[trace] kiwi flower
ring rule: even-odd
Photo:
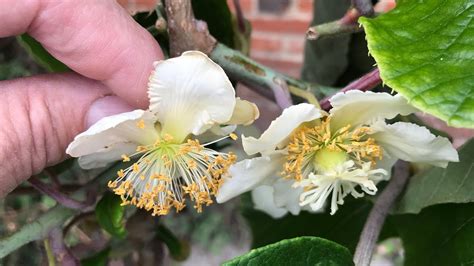
[[[235,97],[233,86],[220,66],[211,61],[205,54],[195,51],[187,51],[179,57],[153,63],[155,68],[150,77],[148,92],[150,103],[149,110],[136,110],[103,118],[84,132],[76,136],[65,152],[74,157],[79,157],[79,164],[86,169],[103,167],[112,162],[120,160],[124,162],[130,161],[129,166],[118,171],[116,179],[110,181],[108,185],[117,195],[121,196],[124,205],[134,205],[152,212],[152,215],[167,215],[172,207],[178,212],[186,206],[186,198],[194,202],[194,206],[199,213],[203,207],[213,202],[212,196],[216,194],[221,182],[221,178],[228,170],[229,166],[235,162],[236,156],[231,153],[221,153],[207,146],[229,136],[236,137],[232,132],[237,124],[249,124],[258,117],[258,110],[254,104]],[[212,140],[202,144],[200,140],[209,139],[210,135]]]
[[[264,211],[276,218],[285,215],[288,211],[295,215],[299,213],[302,207],[312,211],[322,211],[329,198],[330,213],[334,214],[346,196],[360,197],[366,194],[374,195],[377,191],[376,185],[379,181],[389,179],[391,169],[396,160],[401,159],[406,161],[426,163],[445,168],[449,161],[458,161],[458,154],[447,138],[434,136],[424,127],[405,122],[387,123],[386,119],[392,119],[399,115],[406,115],[418,111],[399,95],[394,96],[386,93],[350,91],[334,95],[330,101],[333,107],[329,114],[309,104],[299,104],[285,109],[281,115],[273,121],[267,130],[257,139],[250,137],[243,137],[243,147],[247,154],[252,155],[260,153],[260,157],[244,160],[230,167],[229,171],[230,177],[226,178],[217,195],[217,202],[224,202],[244,192],[252,190],[252,196],[256,208]]]

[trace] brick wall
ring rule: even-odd
[[[312,0],[240,0],[240,4],[244,15],[252,24],[251,52],[251,57],[260,62],[279,71],[295,77],[299,77],[303,60],[303,56],[305,33],[309,25],[312,18]],[[233,1],[229,0],[229,7],[233,8]]]

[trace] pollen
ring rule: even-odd
[[[136,126],[141,129],[144,129],[145,127],[145,123],[143,119],[142,119],[140,120],[136,123]]]
[[[194,209],[199,212],[214,202],[213,197],[217,192],[222,182],[222,176],[226,174],[229,168],[237,159],[233,153],[221,153],[208,148],[197,140],[188,139],[185,143],[179,144],[173,143],[173,137],[164,135],[160,140],[149,146],[139,146],[136,153],[128,156],[139,159],[131,166],[117,172],[117,177],[114,181],[110,181],[108,185],[122,200],[122,205],[132,205],[150,211],[152,215],[167,215],[173,208],[177,213],[186,207],[186,199],[192,200]]]
[[[238,139],[238,137],[235,133],[231,133],[230,135],[229,133],[229,137],[233,140],[234,140],[234,141]]]
[[[122,156],[121,154],[122,161],[125,162],[129,162],[130,160],[130,159],[127,155],[123,154]]]
[[[372,132],[370,128],[361,126],[354,128],[349,124],[336,130],[331,129],[331,117],[326,117],[320,124],[313,127],[303,126],[299,128],[290,136],[290,140],[288,146],[288,153],[282,174],[285,178],[291,178],[299,181],[306,177],[311,173],[319,171],[326,171],[335,166],[344,162],[349,159],[360,165],[370,162],[375,165],[376,160],[380,160],[383,156],[381,147],[368,135]]]

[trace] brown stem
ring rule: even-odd
[[[195,19],[190,0],[165,0],[166,4],[165,9],[167,16],[168,29],[170,41],[170,53],[172,57],[178,56],[185,51],[190,50],[198,50],[209,55],[217,43],[217,41],[210,35],[206,22]]]
[[[407,183],[409,176],[409,163],[402,161],[398,161],[395,165],[394,172],[389,183],[376,200],[374,205],[368,216],[355,251],[354,262],[356,266],[369,266],[375,246],[387,215],[389,211]]]
[[[358,11],[362,16],[366,16],[370,17],[374,15],[374,9],[371,0],[352,0],[352,4]]]
[[[33,175],[28,181],[33,187],[42,193],[49,196],[55,200],[60,204],[66,207],[73,209],[82,210],[88,207],[94,203],[94,198],[89,194],[87,200],[83,202],[72,199],[68,195],[64,194],[60,191],[56,190],[56,188],[44,183],[37,177]]]
[[[235,8],[236,16],[239,30],[241,33],[245,33],[246,31],[245,20],[240,3],[240,0],[233,0],[233,4]]]
[[[379,85],[382,81],[379,74],[379,70],[380,69],[376,68],[375,69],[366,74],[360,78],[352,82],[345,87],[340,90],[339,92],[346,92],[352,90],[356,90],[365,91],[370,90],[374,88]],[[331,107],[329,99],[332,98],[329,96],[320,101],[320,105],[323,110],[329,110]]]
[[[312,26],[307,30],[306,34],[307,40],[314,40],[321,39],[327,37],[334,37],[339,35],[357,32],[362,30],[357,21],[361,14],[355,9],[349,9],[342,18],[334,21],[317,25]]]
[[[49,240],[51,248],[52,251],[55,256],[55,258],[59,265],[70,266],[78,266],[80,265],[78,259],[73,256],[68,247],[64,243],[62,230],[59,228],[55,228],[50,231],[49,236]]]

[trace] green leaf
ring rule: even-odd
[[[110,252],[110,248],[107,248],[91,256],[81,260],[81,265],[84,266],[105,266],[107,265],[108,257]]]
[[[429,207],[425,209],[418,215],[410,214],[394,216],[393,219],[402,239],[405,252],[405,266],[412,266],[451,265],[473,265],[474,259],[474,204],[446,204]]]
[[[460,127],[474,127],[474,76],[472,72],[474,68],[474,19],[474,2],[470,0],[439,0],[417,1],[402,0],[397,2],[397,8],[390,12],[374,19],[362,18],[358,21],[364,26],[367,38],[369,50],[375,59],[380,70],[381,77],[385,84],[391,87],[405,97],[415,106],[424,111],[447,121],[450,125]]]
[[[47,51],[46,51],[42,45],[28,34],[24,34],[18,37],[19,40],[22,45],[35,60],[39,64],[51,72],[64,72],[69,71],[69,68],[61,62],[55,58]]]
[[[259,247],[285,239],[301,236],[318,236],[338,243],[346,247],[351,251],[354,251],[364,224],[372,205],[369,201],[363,200],[346,199],[345,204],[341,206],[334,216],[327,213],[318,213],[314,214],[304,211],[296,216],[290,214],[280,219],[274,219],[266,214],[251,207],[252,204],[250,200],[244,198],[244,206],[242,213],[250,226],[253,238],[252,247],[254,248]],[[390,223],[387,223],[380,239],[394,235],[393,230]]]
[[[192,5],[194,13],[196,18],[205,21],[212,36],[222,43],[229,47],[234,48],[234,28],[232,22],[232,16],[229,8],[226,1],[220,0],[192,0]]]
[[[190,249],[189,245],[185,242],[180,240],[164,225],[159,225],[156,231],[156,237],[162,241],[167,247],[169,251],[172,258],[177,261],[184,261],[189,257],[190,253]]]
[[[106,192],[102,198],[97,204],[95,212],[98,222],[102,228],[112,235],[123,239],[126,235],[126,231],[124,221],[123,219],[124,215],[124,208],[121,204],[121,198],[110,192]]]
[[[286,240],[253,250],[246,254],[236,258],[223,264],[225,266],[237,266],[252,265],[259,266],[270,265],[268,266],[289,265],[295,266],[302,265],[332,265],[336,266],[353,265],[351,253],[346,248],[330,241],[315,237],[300,237]]]
[[[432,205],[446,203],[461,203],[474,202],[474,139],[472,139],[462,147],[459,152],[460,158],[460,162],[455,163],[451,162],[446,169],[434,167],[411,178],[406,190],[395,211],[397,213],[418,213],[421,209]]]

